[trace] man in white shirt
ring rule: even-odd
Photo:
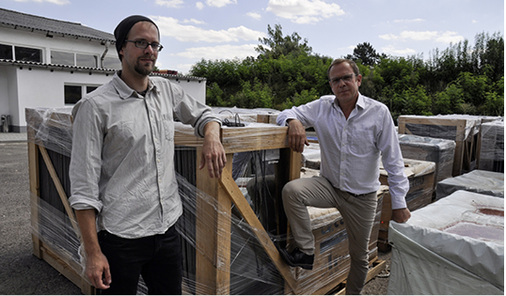
[[[292,232],[296,247],[293,251],[280,250],[288,265],[312,269],[314,258],[314,238],[312,234],[310,220],[306,207],[311,206],[323,208],[336,207],[343,217],[348,235],[351,265],[346,287],[347,294],[360,294],[366,279],[368,268],[368,245],[377,206],[377,191],[380,185],[379,178],[380,158],[387,172],[392,202],[392,220],[401,223],[405,222],[412,216],[406,205],[405,196],[409,188],[409,183],[404,173],[404,164],[393,120],[387,107],[383,104],[360,94],[359,89],[362,77],[354,61],[343,59],[338,59],[333,61],[328,71],[329,82],[334,95],[325,96],[304,105],[285,110],[278,115],[277,124],[288,126],[289,145],[295,151],[302,152],[305,145],[309,145],[304,128],[313,127],[317,134],[321,151],[321,168],[319,177],[297,179],[286,184],[282,193],[284,207]]]
[[[83,242],[86,260],[85,272],[92,285],[105,294],[136,294],[139,277],[142,276],[150,294],[182,294],[182,254],[179,234],[176,230],[176,224],[183,211],[174,168],[174,119],[194,126],[196,135],[204,138],[200,168],[206,167],[211,178],[219,178],[226,161],[225,151],[220,141],[220,120],[212,115],[211,109],[185,93],[181,87],[161,77],[150,77],[161,48],[159,30],[155,23],[147,17],[135,15],[126,18],[115,28],[116,46],[123,67],[111,80],[80,100],[73,109],[73,144],[69,175],[73,192],[69,200],[75,210]]]

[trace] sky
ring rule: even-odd
[[[314,54],[337,58],[351,54],[357,45],[366,42],[370,43],[377,52],[393,56],[405,57],[416,55],[428,59],[435,49],[443,50],[460,41],[467,40],[473,45],[477,34],[483,33],[504,35],[504,0],[299,0],[69,0],[0,0],[0,8],[61,20],[74,22],[103,31],[111,33],[119,22],[129,15],[138,14],[148,16],[157,23],[161,34],[160,43],[165,47],[159,54],[157,65],[159,69],[175,70],[182,74],[188,74],[191,66],[203,59],[210,60],[220,60],[243,59],[249,56],[257,57],[255,49],[260,43],[259,38],[267,37],[268,26],[281,25],[283,35],[298,34],[302,39],[306,39]]]

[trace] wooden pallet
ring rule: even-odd
[[[371,263],[369,271],[367,275],[366,282],[366,283],[372,280],[386,268],[386,260],[382,260],[378,258],[377,258]],[[337,286],[335,290],[332,290],[336,293],[331,293],[329,294],[338,295],[345,295],[346,293],[346,281],[344,281],[339,285]]]
[[[216,204],[212,205],[202,201],[197,202],[197,216],[215,212],[214,205],[230,215],[215,214],[208,223],[197,222],[196,241],[199,251],[196,260],[196,283],[198,290],[206,294],[230,294],[230,270],[226,268],[217,268],[217,266],[230,266],[231,238],[231,217],[230,213],[233,203],[252,228],[261,245],[288,285],[293,289],[295,285],[295,280],[290,272],[290,268],[284,261],[244,196],[231,176],[233,154],[239,152],[276,149],[280,149],[280,163],[285,169],[279,172],[279,187],[291,179],[299,178],[300,172],[301,154],[288,149],[286,127],[267,125],[261,127],[221,128],[221,139],[227,155],[227,165],[220,179],[211,179],[205,170],[195,171],[197,188],[215,198]],[[27,109],[29,147],[28,151],[31,200],[31,224],[35,230],[32,237],[34,255],[46,261],[80,288],[84,294],[95,294],[94,290],[82,274],[82,268],[58,251],[58,246],[52,246],[44,243],[43,238],[38,235],[42,214],[40,210],[41,199],[40,184],[41,170],[45,167],[49,171],[43,173],[50,176],[50,181],[56,189],[58,198],[71,223],[70,229],[79,237],[79,231],[73,211],[68,202],[68,193],[64,188],[61,176],[69,175],[65,168],[57,169],[48,153],[47,144],[51,144],[52,139],[38,140],[37,131],[44,125],[67,132],[71,126],[71,114],[61,113],[57,110],[48,115],[45,110]],[[175,133],[175,144],[196,148],[197,164],[200,160],[203,140],[193,136],[193,131],[180,130]],[[38,113],[44,113],[43,117]]]

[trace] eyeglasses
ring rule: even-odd
[[[335,85],[339,84],[341,80],[345,82],[346,83],[352,82],[355,75],[356,74],[349,74],[341,77],[336,77],[329,80],[330,82],[331,83]]]
[[[150,43],[145,40],[125,40],[125,42],[130,42],[134,43],[136,47],[141,49],[145,49],[149,46],[151,46],[154,52],[160,52],[163,48],[163,47],[160,43],[154,42]]]

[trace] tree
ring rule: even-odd
[[[370,43],[366,42],[359,44],[355,47],[353,51],[353,55],[348,55],[347,58],[353,60],[357,62],[358,60],[362,65],[372,66],[376,65],[380,61],[381,55],[376,52],[376,51]]]
[[[260,54],[259,58],[273,58],[275,59],[284,56],[292,55],[296,56],[301,54],[308,55],[312,52],[312,48],[308,46],[308,43],[306,39],[302,41],[302,39],[297,33],[293,33],[289,36],[283,36],[282,29],[281,25],[276,24],[274,29],[268,24],[268,38],[259,38],[260,45],[254,49]]]
[[[467,40],[452,45],[441,51],[436,49],[428,60],[423,60],[422,56],[405,57],[393,57],[377,53],[368,42],[357,45],[352,54],[347,56],[357,62],[362,78],[361,93],[385,103],[389,108],[394,118],[402,114],[444,114],[461,113],[485,115],[504,115],[504,42],[501,34],[488,35],[483,33],[476,36],[475,46],[470,46]],[[328,82],[327,70],[333,58],[312,53],[307,41],[295,33],[285,36],[280,25],[268,26],[268,38],[259,39],[260,43],[256,49],[259,55],[241,60],[218,60],[212,61],[202,60],[191,68],[191,75],[207,78],[207,103],[212,106],[235,106],[245,108],[268,108],[283,109],[307,103],[331,92]]]

